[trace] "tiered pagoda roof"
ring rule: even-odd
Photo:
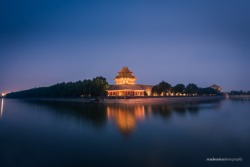
[[[115,78],[115,79],[126,78],[136,79],[136,77],[131,73],[134,73],[127,68],[129,67],[123,67],[118,73],[118,74]]]

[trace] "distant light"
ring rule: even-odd
[[[5,97],[6,94],[4,93],[0,94],[3,96],[1,97]]]

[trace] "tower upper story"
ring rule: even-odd
[[[114,79],[117,85],[122,84],[135,84],[136,78],[132,73],[134,73],[127,68],[129,67],[123,67],[118,73],[118,74]]]

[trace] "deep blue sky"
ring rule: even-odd
[[[158,84],[162,79],[173,85],[180,83],[195,83],[199,86],[204,87],[209,86],[214,83],[222,86],[224,91],[235,90],[250,90],[249,64],[250,60],[250,1],[238,0],[222,1],[218,0],[200,1],[160,1],[155,0],[149,1],[142,0],[106,1],[91,0],[87,1],[39,0],[1,0],[0,5],[0,92],[9,92],[43,86],[48,86],[56,83],[89,79],[100,75],[105,76],[111,85],[116,74],[124,66],[128,66],[138,78],[137,83],[150,84]]]

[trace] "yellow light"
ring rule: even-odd
[[[7,94],[3,93],[1,94],[2,96],[3,97]]]

